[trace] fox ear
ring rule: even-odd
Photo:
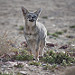
[[[41,11],[41,8],[38,9],[38,10],[33,13],[36,13],[37,15],[38,16]]]
[[[28,12],[28,10],[23,7],[21,7],[23,13],[25,16]]]

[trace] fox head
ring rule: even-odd
[[[38,16],[41,11],[41,9],[39,9],[34,12],[29,12],[28,10],[23,7],[22,6],[22,10],[25,20],[29,22],[35,22],[37,20]]]

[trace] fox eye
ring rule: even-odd
[[[30,18],[31,16],[32,15],[28,15],[27,18]]]
[[[36,18],[36,16],[33,16],[33,18]]]

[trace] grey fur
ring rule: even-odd
[[[29,49],[32,53],[37,61],[40,54],[42,57],[42,51],[44,47],[46,42],[47,32],[47,31],[44,25],[36,21],[41,10],[39,9],[35,12],[32,13],[28,11],[28,10],[23,7],[22,8],[23,13],[25,20],[24,33],[24,35]]]

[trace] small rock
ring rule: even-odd
[[[71,35],[69,35],[65,37],[69,38],[75,38],[75,36]]]
[[[73,47],[75,47],[75,45],[73,44],[70,45]]]
[[[49,47],[53,47],[58,45],[56,44],[50,43],[46,43],[46,45]]]
[[[68,45],[63,45],[65,46],[62,46],[58,49],[66,49],[70,46]]]
[[[42,64],[42,66],[46,66],[46,64]]]
[[[51,36],[50,34],[49,38],[53,38],[52,34]]]
[[[22,46],[27,47],[27,44],[24,40],[21,44]]]
[[[30,75],[28,74],[24,71],[20,71],[20,74],[25,75]]]

